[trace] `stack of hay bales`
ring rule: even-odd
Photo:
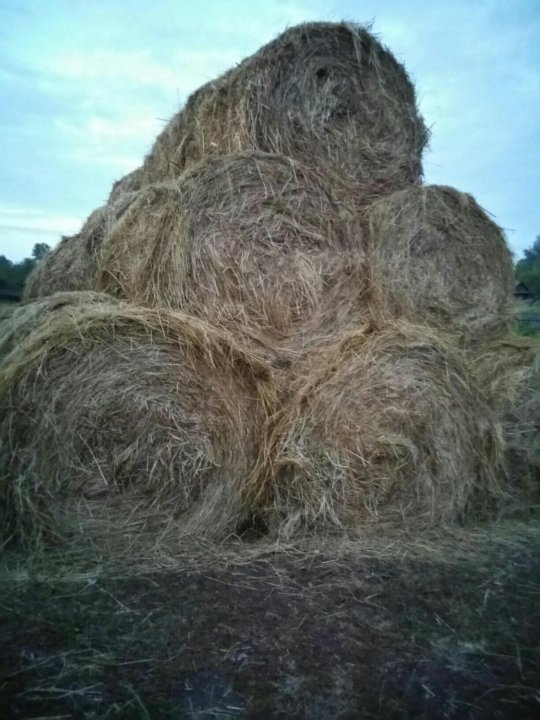
[[[36,270],[26,289],[27,304],[0,325],[1,507],[18,539],[85,534],[94,538],[196,534],[222,538],[257,518],[275,532],[291,533],[307,526],[363,528],[373,523],[420,528],[494,513],[518,491],[507,475],[508,437],[516,438],[525,425],[512,410],[531,377],[535,353],[531,344],[510,336],[512,265],[503,235],[471,197],[450,188],[422,185],[422,154],[428,135],[417,109],[413,87],[402,65],[364,28],[347,24],[313,23],[291,29],[215,81],[198,90],[165,128],[141,167],[115,184],[106,207],[95,212],[77,237],[62,242]]]

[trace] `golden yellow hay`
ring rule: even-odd
[[[131,543],[154,544],[165,534],[225,537],[243,522],[250,511],[241,487],[253,463],[264,404],[265,364],[237,347],[231,338],[188,316],[137,308],[111,299],[111,303],[73,303],[41,315],[42,320],[0,364],[0,511],[4,540],[8,535],[32,548],[62,540],[86,552],[94,545],[102,552],[128,553]]]
[[[458,332],[474,340],[507,331],[513,302],[513,271],[510,253],[500,229],[486,215],[471,196],[445,186],[411,187],[379,200],[365,210],[373,313],[381,322],[400,317]]]
[[[503,442],[494,412],[474,382],[465,358],[450,342],[429,328],[400,323],[372,332],[366,330],[341,336],[332,348],[311,357],[311,366],[305,368],[273,421],[251,486],[258,502],[267,508],[266,521],[288,535],[300,526],[360,529],[378,521],[401,527],[424,527],[454,522],[496,508],[503,494]]]
[[[189,99],[184,110],[174,116],[157,140],[143,167],[143,183],[148,184],[178,175],[193,163],[211,155],[224,155],[246,150],[258,150],[286,155],[323,166],[334,165],[358,181],[357,199],[361,202],[418,181],[421,176],[421,156],[427,140],[427,131],[417,109],[414,88],[405,70],[365,27],[344,23],[308,23],[291,28],[221,77],[196,91]]]
[[[108,235],[102,249],[98,279],[99,289],[149,305],[181,309],[220,325],[247,330],[278,342],[288,339],[301,346],[307,338],[333,333],[347,321],[362,321],[366,274],[361,230],[351,198],[350,186],[339,174],[323,174],[283,156],[253,152],[206,160],[185,173],[181,178],[143,189]]]

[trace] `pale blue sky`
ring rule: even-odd
[[[17,260],[29,254],[34,242],[56,243],[61,234],[76,232],[89,212],[106,200],[113,181],[138,165],[166,120],[183,104],[188,93],[248,55],[290,25],[309,20],[372,22],[374,31],[408,69],[417,86],[421,109],[432,132],[431,149],[425,156],[426,182],[450,184],[473,194],[506,230],[510,246],[518,255],[540,232],[540,0],[333,0],[224,1],[142,0],[0,0],[0,253]]]

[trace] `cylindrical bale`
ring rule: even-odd
[[[501,422],[501,430],[505,441],[506,473],[513,485],[522,492],[522,500],[530,501],[531,496],[540,499],[540,339],[510,334],[482,345],[474,355],[471,364],[476,381],[482,389]]]
[[[274,420],[268,432],[263,460],[253,478],[253,491],[259,503],[265,507],[268,525],[288,534],[300,527],[347,527],[358,530],[380,522],[401,528],[420,528],[453,522],[495,506],[503,490],[499,471],[502,461],[502,444],[494,414],[473,381],[465,360],[452,344],[428,328],[401,323],[373,332],[349,333],[324,352],[311,357],[311,365],[293,387],[290,399]]]
[[[96,286],[96,271],[102,244],[110,230],[126,210],[133,198],[133,192],[126,191],[118,195],[112,202],[92,212],[77,235],[67,237],[63,237],[59,244],[44,256],[27,279],[22,298],[28,300],[45,297],[60,292],[94,290]]]
[[[425,186],[409,188],[377,201],[365,211],[372,308],[374,315],[382,321],[401,317],[453,331],[475,341],[507,331],[513,303],[513,272],[511,256],[500,229],[485,213],[471,196],[445,186]]]
[[[166,177],[179,175],[186,167],[210,155],[223,155],[251,149],[283,154],[323,166],[335,165],[358,181],[357,199],[361,202],[418,181],[422,173],[421,156],[427,141],[426,127],[417,110],[414,88],[405,70],[365,27],[344,23],[308,23],[291,28],[218,79],[202,87],[190,97],[184,110],[176,115],[158,138],[144,165],[143,174],[146,183],[160,181]]]
[[[120,554],[137,545],[146,549],[162,538],[176,539],[184,535],[224,538],[250,515],[242,488],[256,453],[256,439],[263,407],[260,388],[265,382],[266,365],[236,347],[231,339],[190,317],[138,308],[113,300],[107,303],[71,305],[43,315],[41,321],[0,364],[0,512],[4,541],[8,535],[33,549],[61,540],[82,551],[93,544],[102,551]]]
[[[332,332],[350,318],[362,318],[366,277],[362,234],[350,193],[350,185],[340,175],[323,174],[283,156],[255,152],[208,159],[185,173],[180,179],[144,188],[112,230],[102,248],[99,277],[100,289],[150,305],[182,309],[218,324],[246,328],[277,340],[296,334],[296,343],[307,336]]]
[[[95,289],[95,274],[97,267],[97,259],[103,239],[113,221],[113,213],[110,206],[104,206],[92,212],[78,234],[68,237],[63,237],[59,244],[45,255],[43,259],[39,262],[26,281],[23,296],[26,300],[44,297],[63,291],[91,290]]]
[[[37,302],[33,300],[27,301],[13,308],[9,315],[4,318],[0,318],[0,364],[7,355],[36,328],[45,324],[48,316],[53,314],[57,311],[73,307],[76,313],[81,305],[104,304],[119,303],[106,294],[89,291],[59,292],[41,299]]]

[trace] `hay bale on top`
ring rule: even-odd
[[[268,525],[278,524],[282,532],[289,533],[300,525],[361,529],[375,522],[386,522],[398,527],[423,526],[454,522],[468,514],[480,513],[490,506],[496,505],[502,493],[498,475],[502,460],[502,443],[494,415],[470,375],[461,355],[457,353],[453,345],[428,328],[401,323],[378,331],[349,333],[338,340],[333,348],[312,357],[312,365],[296,383],[290,399],[275,419],[261,467],[254,475],[253,490],[258,502],[266,506]]]
[[[147,304],[182,309],[218,324],[250,329],[278,341],[296,332],[295,343],[302,343],[307,335],[329,332],[350,317],[362,318],[365,275],[363,245],[359,223],[351,202],[350,185],[339,176],[318,173],[287,157],[262,153],[248,153],[206,160],[176,180],[152,186],[142,191],[110,233],[103,247],[99,277],[100,289]]]
[[[403,317],[418,322],[455,330],[473,339],[487,337],[507,330],[513,304],[513,271],[510,253],[500,229],[486,215],[471,196],[445,186],[425,186],[409,188],[379,200],[365,210],[373,312],[383,323],[389,319]]]
[[[291,28],[218,79],[202,87],[190,97],[184,110],[175,116],[157,140],[143,167],[145,183],[160,181],[167,177],[179,175],[185,168],[209,155],[224,155],[250,149],[282,154],[323,165],[335,165],[358,181],[358,199],[364,202],[375,196],[393,191],[421,179],[421,155],[427,141],[427,131],[417,109],[414,88],[405,70],[365,27],[342,23],[309,23]]]
[[[38,302],[34,301],[29,301],[13,308],[9,316],[0,319],[0,366],[6,356],[35,329],[41,326],[48,321],[48,317],[60,310],[67,315],[69,308],[73,308],[77,314],[81,305],[118,303],[107,294],[88,291],[80,292],[62,292],[43,298]]]
[[[247,511],[241,484],[250,469],[262,407],[257,391],[266,368],[254,358],[237,349],[229,338],[188,317],[132,307],[114,300],[106,304],[72,306],[43,317],[43,322],[8,357],[0,371],[0,505],[3,531],[35,548],[41,541],[70,540],[82,552],[93,544],[119,554],[135,543],[153,545],[158,537],[190,534],[223,537],[244,520]]]

